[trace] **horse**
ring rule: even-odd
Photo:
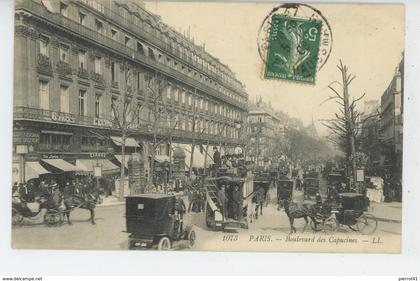
[[[302,232],[304,232],[309,222],[308,217],[313,221],[314,221],[314,214],[313,205],[307,204],[298,204],[289,199],[283,199],[285,200],[281,200],[283,204],[286,215],[288,216],[291,230],[290,229],[290,234],[295,233],[296,233],[296,229],[293,224],[295,219],[303,218],[305,221],[305,225]]]
[[[92,224],[96,224],[95,219],[95,209],[96,205],[100,199],[99,200],[99,195],[98,193],[92,194],[90,193],[83,196],[84,195],[80,195],[70,194],[64,195],[64,204],[65,208],[64,213],[67,219],[68,224],[72,226],[72,223],[70,219],[70,212],[77,208],[89,210],[90,212],[90,220]]]

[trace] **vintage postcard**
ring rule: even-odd
[[[404,93],[404,4],[329,4],[194,2],[145,2],[137,0],[16,0],[14,30],[13,178],[10,184],[12,237],[11,246],[16,249],[239,251],[362,253],[401,253]]]

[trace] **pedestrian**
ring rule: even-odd
[[[237,185],[236,184],[232,193],[232,202],[233,202],[232,206],[233,212],[233,216],[235,220],[239,220],[241,219],[242,207],[242,195],[240,191],[239,190],[239,186]]]
[[[258,208],[261,216],[262,215],[262,211],[264,203],[265,197],[265,192],[264,188],[260,187],[260,188],[257,192],[257,207],[258,205],[256,212],[258,215]]]
[[[222,185],[220,190],[218,192],[218,198],[221,205],[222,210],[222,214],[224,218],[225,218],[229,217],[227,215],[228,199],[226,195],[225,189],[225,185]]]
[[[271,197],[270,192],[267,192],[265,195],[265,206],[267,207],[270,202],[271,202]]]
[[[202,188],[201,187],[199,194],[199,211],[202,212],[205,210],[206,194],[205,190]]]
[[[181,196],[176,196],[175,207],[175,213],[179,222],[179,231],[180,233],[183,229],[183,217],[186,211],[186,207],[184,202]]]
[[[213,148],[213,157],[214,165],[216,169],[219,168],[220,168],[221,164],[221,157],[220,153],[215,145]]]
[[[188,192],[188,199],[189,203],[188,208],[188,212],[191,212],[192,210],[193,205],[195,201],[195,193],[193,188],[191,187],[189,187]]]

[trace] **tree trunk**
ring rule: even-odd
[[[193,155],[194,157],[195,143],[195,138],[193,138],[192,143],[191,151],[190,160],[189,175],[190,178],[192,174],[193,162],[194,158]]]
[[[124,200],[124,194],[125,176],[125,144],[126,134],[123,130],[122,136],[121,153],[122,153],[121,158],[120,178],[119,189],[120,187],[119,194],[119,198],[121,201]]]
[[[205,151],[204,166],[204,175],[206,175],[207,169],[207,162],[208,152],[209,144],[209,140],[207,140],[206,148]]]
[[[345,118],[347,122],[348,137],[350,154],[351,160],[353,184],[355,185],[356,181],[356,160],[354,156],[355,156],[355,145],[353,125],[353,121],[351,117],[349,102],[348,84],[347,77],[347,73],[346,68],[343,68],[342,72],[343,88],[344,105],[345,113]]]

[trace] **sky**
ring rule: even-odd
[[[263,63],[258,54],[257,43],[258,30],[264,18],[279,3],[241,3],[193,2],[146,2],[146,8],[153,13],[160,15],[163,21],[177,30],[183,32],[189,30],[196,44],[204,44],[207,51],[229,66],[240,81],[244,83],[250,99],[255,100],[255,96],[260,96],[266,101],[270,101],[275,110],[280,110],[300,119],[307,125],[314,121],[320,135],[326,135],[328,131],[319,121],[330,118],[338,111],[337,104],[332,101],[323,103],[331,92],[327,87],[331,82],[341,78],[337,65],[341,59],[348,67],[350,72],[356,76],[350,87],[350,96],[357,97],[365,92],[365,100],[379,100],[392,78],[404,50],[404,6],[392,4],[310,4],[320,10],[331,26],[333,39],[331,55],[322,69],[317,72],[315,86],[280,80],[265,80],[260,76]],[[360,105],[360,110],[363,110],[363,101]]]

